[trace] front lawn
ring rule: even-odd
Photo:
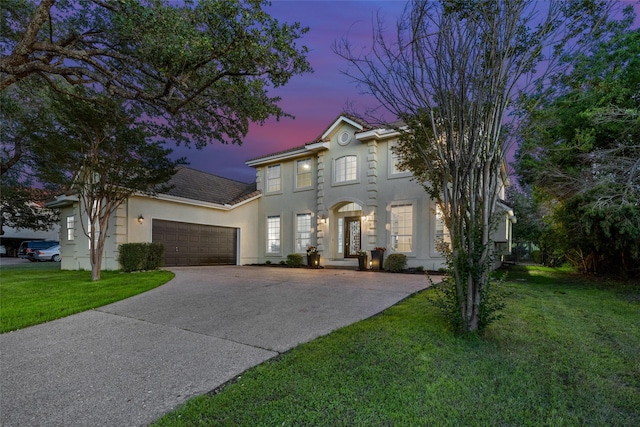
[[[426,290],[371,318],[310,342],[250,370],[218,391],[190,400],[182,407],[157,421],[160,426],[222,425],[269,426],[309,425],[340,426],[420,425],[429,426],[640,426],[640,286],[597,283],[566,271],[531,267],[512,270],[505,285],[510,294],[504,318],[492,325],[483,339],[452,335],[438,310],[430,302],[435,292]]]
[[[31,264],[3,265],[0,271],[0,333],[6,332],[45,322],[109,304],[152,289],[165,283],[173,278],[174,274],[168,271],[158,271],[138,273],[125,273],[110,271],[101,272],[101,281],[91,282],[91,271],[60,271],[60,263],[35,263]]]

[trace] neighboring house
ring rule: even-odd
[[[171,182],[175,187],[168,193],[156,197],[134,196],[118,210],[111,222],[103,265],[108,269],[117,269],[117,245],[127,242],[162,242],[165,246],[166,265],[243,264],[270,262],[277,263],[293,253],[305,254],[308,246],[318,246],[324,265],[357,266],[356,252],[386,246],[386,254],[401,253],[407,255],[409,266],[436,269],[444,267],[444,260],[435,243],[437,238],[447,240],[448,235],[435,203],[409,173],[398,168],[398,159],[391,149],[399,138],[396,131],[372,126],[354,117],[342,114],[316,140],[299,147],[250,160],[246,164],[256,169],[256,184],[246,184],[182,167]],[[78,203],[73,197],[63,196],[47,205],[61,209],[62,269],[88,268],[88,240],[78,228]],[[499,253],[509,253],[513,213],[508,206],[501,204],[505,216],[493,236]],[[504,187],[499,197],[504,198]]]

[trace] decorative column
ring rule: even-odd
[[[327,256],[324,250],[324,235],[327,224],[321,224],[321,217],[328,218],[328,213],[324,204],[325,165],[325,157],[324,152],[319,152],[317,156],[317,185],[316,208],[316,225],[317,245],[319,252]]]
[[[368,220],[366,223],[365,230],[367,237],[367,247],[374,247],[377,242],[377,224],[378,220],[376,215],[378,206],[378,145],[377,141],[373,140],[368,142],[367,165],[368,165],[367,174],[367,205],[365,214],[367,215]]]

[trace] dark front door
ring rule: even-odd
[[[237,238],[237,230],[234,228],[159,220],[154,219],[152,225],[152,241],[163,244],[165,249],[165,266],[213,265],[228,264],[236,264]]]
[[[345,258],[352,258],[357,257],[358,252],[361,248],[361,217],[347,217],[344,219],[345,223],[345,231],[344,250]]]

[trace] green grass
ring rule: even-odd
[[[167,282],[174,277],[173,273],[166,271],[158,271],[138,273],[123,273],[111,271],[101,272],[101,281],[91,282],[91,271],[60,271],[60,263],[35,263],[26,265],[3,265],[0,270],[0,333],[7,332],[53,320],[118,301],[149,290]]]
[[[591,282],[567,271],[539,268],[521,268],[511,272],[504,287],[510,292],[504,318],[491,325],[483,338],[452,335],[439,311],[429,302],[435,293],[427,289],[378,315],[310,342],[250,370],[217,391],[190,400],[186,404],[157,421],[160,426],[232,425],[247,426],[288,426],[292,425],[343,426],[419,425],[434,426],[640,426],[640,288],[636,285]]]

